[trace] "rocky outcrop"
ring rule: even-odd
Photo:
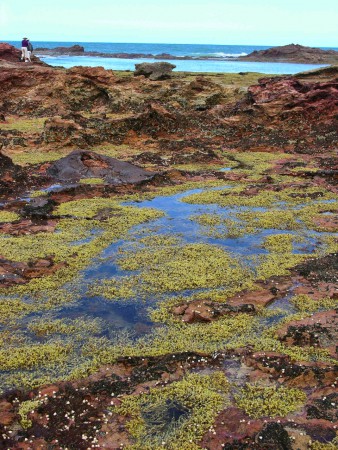
[[[79,45],[72,45],[74,46],[66,47],[56,47],[52,49],[38,47],[34,50],[40,52],[45,52],[49,54],[73,54],[71,55],[78,54],[83,54],[84,52],[84,47]]]
[[[142,75],[151,80],[154,81],[167,79],[171,77],[171,72],[176,66],[172,64],[165,62],[161,62],[159,63],[143,63],[135,65],[135,69],[134,76],[138,76]]]
[[[5,61],[15,63],[21,63],[21,51],[13,46],[9,44],[5,43],[0,43],[0,61]],[[42,65],[46,65],[40,59],[33,54],[31,56],[32,63]]]
[[[290,44],[283,46],[273,47],[265,50],[255,51],[245,56],[239,57],[240,60],[247,61],[277,62],[285,62],[311,64],[338,64],[338,52],[334,50],[324,50],[317,48],[308,47],[296,44]]]
[[[15,165],[9,157],[0,152],[0,197],[3,195],[8,195],[17,190],[17,185],[19,182],[21,186],[27,182],[27,178],[25,173],[19,166]]]
[[[277,77],[260,79],[258,84],[249,87],[246,97],[235,105],[230,105],[222,107],[218,106],[209,112],[224,117],[225,139],[233,146],[250,149],[262,150],[272,146],[301,153],[312,153],[324,149],[335,148],[337,139],[338,89],[338,67],[331,75],[330,81],[316,82],[304,80],[294,77]],[[233,128],[228,131],[227,126]]]
[[[175,316],[179,317],[182,322],[192,324],[190,323],[203,322],[210,322],[224,316],[232,316],[238,314],[254,314],[257,312],[253,304],[244,304],[233,306],[206,300],[197,300],[189,303],[174,307],[172,311]]]
[[[7,287],[24,284],[28,283],[31,279],[53,274],[60,269],[66,266],[67,264],[62,262],[56,263],[54,262],[53,257],[47,257],[43,259],[35,259],[28,262],[27,263],[8,260],[4,258],[0,254],[0,287]]]
[[[66,157],[62,158],[53,164],[48,170],[48,174],[56,180],[72,182],[80,180],[82,178],[104,178],[106,182],[116,185],[131,183],[138,183],[152,178],[154,174],[144,170],[132,164],[109,157],[105,156],[90,151],[76,150]]]
[[[21,51],[17,49],[11,45],[6,43],[0,43],[0,59],[3,60],[11,62],[18,62],[20,59],[21,55]]]

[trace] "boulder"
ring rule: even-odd
[[[106,182],[116,185],[131,183],[138,183],[152,178],[154,174],[132,164],[109,157],[101,155],[91,151],[76,150],[69,155],[59,160],[49,167],[48,174],[58,181],[63,181],[74,182],[78,181],[82,178],[104,178]]]
[[[171,72],[176,66],[170,63],[164,62],[158,62],[154,63],[143,63],[135,65],[135,69],[134,76],[138,76],[142,75],[149,79],[153,81],[162,80],[166,79],[171,78]]]

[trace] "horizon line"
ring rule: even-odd
[[[151,44],[152,45],[156,44],[165,45],[203,45],[208,46],[212,45],[219,46],[249,46],[253,47],[258,46],[263,46],[276,47],[290,45],[300,45],[306,47],[315,47],[313,48],[327,47],[338,48],[338,46],[330,45],[321,45],[318,47],[309,45],[305,45],[296,43],[282,44],[273,44],[275,45],[267,44],[226,44],[204,43],[190,43],[156,42],[124,42],[114,41],[116,42],[108,41],[78,41],[46,40],[42,40],[38,39],[34,42],[69,43],[76,43],[99,44],[143,44],[147,45]],[[19,42],[22,40],[20,39],[5,39],[2,41],[6,42],[6,41]],[[0,42],[2,40],[0,37]]]

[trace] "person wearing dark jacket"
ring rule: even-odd
[[[22,45],[21,47],[22,55],[21,57],[22,61],[29,62],[28,48],[29,42],[28,38],[24,37],[22,40]]]
[[[31,62],[31,55],[33,51],[33,46],[29,40],[28,41],[28,45],[27,49],[28,57],[28,61]]]

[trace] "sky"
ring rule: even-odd
[[[54,1],[42,0],[0,0],[0,41],[19,40],[26,34],[32,41],[90,42],[178,43],[240,45],[283,45],[293,43],[318,47],[338,47],[338,0],[164,0],[58,0]]]

